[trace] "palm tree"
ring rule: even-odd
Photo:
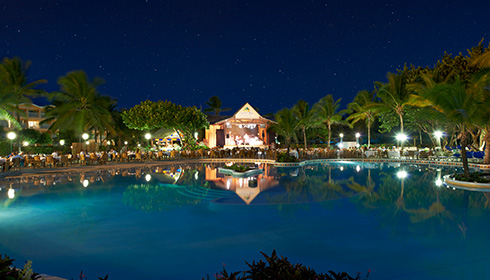
[[[4,120],[8,121],[14,126],[20,130],[21,126],[14,116],[9,112],[13,112],[17,109],[15,105],[17,101],[17,98],[2,88],[0,88],[0,120]]]
[[[298,128],[302,130],[303,134],[304,144],[305,151],[307,148],[307,143],[306,130],[316,124],[315,121],[316,116],[314,110],[310,109],[309,105],[306,101],[302,100],[299,100],[295,106],[293,108],[295,114],[299,121]]]
[[[370,130],[372,123],[375,119],[378,113],[376,109],[372,105],[374,102],[374,92],[370,92],[366,90],[358,92],[352,103],[348,104],[348,109],[353,112],[347,119],[350,123],[351,127],[356,123],[363,120],[366,121],[368,132],[368,149],[370,146]]]
[[[212,112],[216,115],[219,115],[221,111],[222,112],[229,111],[232,109],[230,108],[220,108],[222,107],[222,103],[221,99],[217,96],[212,96],[205,104],[210,107],[203,110],[205,112]]]
[[[337,124],[345,124],[346,122],[342,120],[342,115],[348,111],[344,110],[339,111],[340,106],[341,98],[336,101],[335,102],[332,95],[327,95],[318,101],[314,106],[315,111],[318,118],[320,122],[326,126],[328,130],[328,147],[330,147],[331,129],[332,125]]]
[[[469,130],[473,129],[477,124],[482,122],[482,113],[490,107],[490,98],[485,98],[480,81],[476,80],[472,81],[471,85],[467,88],[464,82],[457,76],[455,80],[452,84],[446,83],[441,83],[427,89],[419,92],[420,96],[427,101],[425,105],[433,108],[435,112],[434,116],[443,119],[454,126],[458,132],[458,139],[460,139],[462,148],[461,155],[465,177],[469,178],[469,171],[467,158],[465,148],[467,144]],[[480,87],[473,87],[472,85],[476,86],[478,83]]]
[[[97,92],[96,87],[102,83],[102,80],[96,78],[92,81],[89,81],[85,72],[81,71],[73,71],[64,76],[59,78],[58,83],[60,86],[60,91],[52,94],[52,98],[54,107],[48,108],[46,114],[47,118],[44,122],[49,122],[53,121],[49,129],[52,131],[61,130],[71,130],[75,133],[80,134],[85,131],[94,130],[97,132],[107,131],[111,133],[115,133],[113,126],[113,120],[110,112],[115,105],[115,100],[108,96],[102,96]]]
[[[17,108],[23,103],[28,104],[33,103],[29,97],[34,97],[42,95],[44,91],[33,88],[48,81],[42,79],[31,82],[29,82],[26,74],[32,62],[28,61],[23,63],[21,59],[17,57],[13,58],[4,58],[0,66],[0,86],[2,90],[12,96],[15,100],[14,104],[17,112],[21,111]],[[17,113],[17,120],[20,124],[20,115]]]
[[[388,83],[375,82],[376,86],[378,90],[376,95],[381,99],[381,102],[373,105],[380,113],[385,113],[389,112],[394,111],[399,118],[400,124],[400,131],[403,135],[404,131],[404,112],[407,106],[411,105],[408,103],[411,92],[407,88],[406,79],[406,75],[405,71],[401,71],[398,74],[390,73],[387,74]]]
[[[293,111],[287,108],[284,108],[276,113],[275,116],[276,123],[274,123],[268,128],[277,134],[284,137],[287,145],[287,153],[289,154],[291,140],[297,141],[296,131],[298,127],[299,123],[298,119],[294,116]]]

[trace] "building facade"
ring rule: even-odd
[[[29,128],[30,129],[34,129],[40,132],[47,132],[51,124],[39,124],[46,119],[45,114],[45,110],[46,106],[41,106],[34,104],[20,104],[19,109],[23,111],[23,113],[17,112],[11,113],[15,118],[20,120],[20,125],[25,129]],[[10,123],[10,121],[2,120],[1,119],[0,124],[6,130],[10,130],[14,128],[13,124]]]
[[[267,131],[268,127],[274,122],[263,117],[248,103],[247,103],[231,117],[210,124],[209,129],[206,129],[205,134],[205,139],[209,148],[218,147],[224,148],[243,147],[265,147],[269,146],[274,142],[275,138],[274,134]]]

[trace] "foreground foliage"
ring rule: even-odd
[[[40,275],[32,271],[32,262],[30,261],[27,262],[22,270],[18,269],[13,265],[14,259],[10,259],[6,254],[3,259],[0,254],[0,279],[11,280],[22,280],[37,279],[41,279]]]
[[[295,280],[300,279],[331,280],[355,280],[360,279],[360,273],[354,278],[345,272],[339,273],[330,270],[328,273],[318,273],[313,269],[300,264],[293,264],[288,261],[286,257],[277,257],[276,251],[274,249],[270,257],[261,251],[261,253],[264,257],[266,261],[260,260],[257,262],[253,261],[252,264],[246,262],[250,270],[228,273],[224,267],[223,271],[216,275],[216,279],[221,280],[269,279]],[[369,276],[369,271],[365,278],[366,280]],[[243,273],[243,277],[239,275]]]

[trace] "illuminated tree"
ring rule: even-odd
[[[155,102],[147,100],[122,113],[123,122],[128,128],[142,130],[150,130],[163,128],[174,129],[179,135],[184,148],[191,144],[195,143],[194,133],[201,129],[210,127],[209,126],[206,115],[194,106],[192,107],[185,107],[173,103],[169,101],[159,101]]]

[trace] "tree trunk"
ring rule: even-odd
[[[330,148],[331,131],[331,126],[330,124],[326,125],[328,126],[328,142],[327,147]]]
[[[487,133],[484,139],[485,143],[485,147],[484,154],[483,164],[490,164],[490,137],[487,136]]]
[[[467,135],[466,137],[466,132],[462,132],[464,133],[461,138],[461,156],[463,165],[464,177],[468,179],[469,179],[469,170],[468,161],[466,153],[466,149],[467,141],[466,142]]]
[[[303,127],[304,142],[305,152],[307,148],[306,130],[306,129],[307,128]]]
[[[370,146],[370,130],[371,122],[369,118],[368,119],[368,145],[367,147],[369,150]]]

